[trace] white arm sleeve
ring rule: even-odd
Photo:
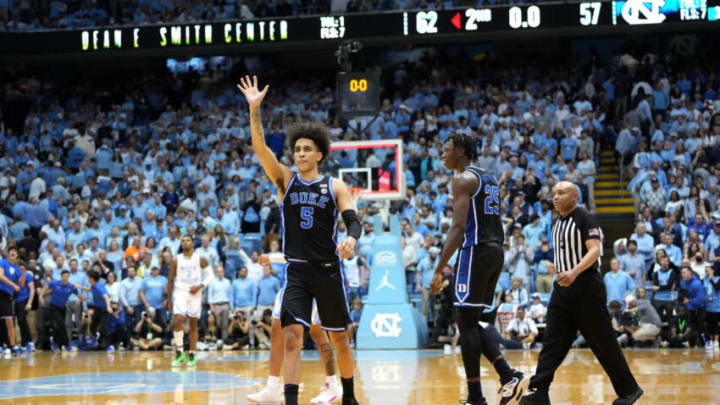
[[[214,277],[214,276],[212,268],[208,266],[202,269],[202,284],[205,289],[211,282]]]

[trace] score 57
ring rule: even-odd
[[[594,25],[598,24],[602,3],[600,2],[592,2],[588,3],[582,3],[579,5],[580,21],[581,25],[585,26]]]

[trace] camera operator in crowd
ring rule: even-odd
[[[249,347],[250,340],[249,336],[250,326],[245,317],[245,313],[241,310],[236,310],[231,320],[228,329],[228,335],[224,342],[223,348],[226,350],[230,350],[245,349]]]
[[[141,318],[133,328],[134,336],[130,341],[133,347],[137,347],[143,350],[148,350],[161,349],[163,346],[163,340],[162,338],[163,330],[162,326],[155,321],[156,316],[156,312],[155,308],[151,307],[144,311],[141,312]]]
[[[513,340],[522,343],[523,349],[528,349],[533,345],[538,334],[538,330],[534,322],[530,317],[526,316],[525,306],[521,305],[517,309],[516,317],[511,320],[506,331],[507,334],[506,339]]]
[[[654,342],[660,334],[662,323],[658,314],[654,307],[645,299],[637,299],[632,295],[626,295],[625,300],[626,306],[625,313],[632,313],[632,322],[627,325],[620,326],[621,331],[625,332],[621,337],[621,341],[626,341],[629,334],[635,342]],[[644,290],[638,289],[638,296],[644,296]],[[637,319],[637,325],[635,325],[635,319]]]
[[[260,320],[260,321],[253,319],[251,323],[256,340],[257,344],[257,347],[269,350],[270,348],[271,327],[272,321],[272,309],[265,309]]]

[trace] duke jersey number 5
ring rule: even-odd
[[[301,208],[301,220],[300,225],[302,229],[311,229],[313,225],[313,221],[314,207],[309,207],[305,206]]]

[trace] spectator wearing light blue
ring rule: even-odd
[[[637,287],[645,286],[646,282],[646,271],[645,258],[637,253],[638,246],[636,240],[630,239],[627,243],[627,254],[620,256],[620,270],[626,273],[630,276]]]
[[[660,234],[660,239],[661,243],[656,246],[654,251],[656,252],[660,249],[663,249],[669,258],[672,263],[677,267],[681,266],[683,257],[683,253],[681,249],[677,246],[672,243],[673,239],[671,234],[664,232]]]
[[[23,217],[21,214],[15,215],[15,223],[9,227],[9,236],[17,242],[24,238],[24,232],[26,229],[30,229],[29,225],[23,220]]]
[[[281,288],[281,284],[278,278],[272,275],[272,265],[268,263],[263,266],[263,277],[258,281],[257,294],[257,312],[260,316],[266,309],[272,309],[276,297]]]
[[[65,325],[68,341],[71,341],[72,330],[79,328],[81,321],[81,317],[83,309],[83,302],[77,298],[80,295],[86,299],[90,298],[88,293],[81,293],[80,294],[70,296],[66,304],[65,319]],[[79,262],[74,258],[69,261],[70,272],[69,279],[70,284],[82,287],[88,287],[90,286],[88,278],[85,272],[79,269]]]
[[[705,268],[706,276],[703,281],[703,285],[706,293],[706,314],[708,326],[709,337],[717,347],[720,333],[720,277],[710,265]]]
[[[712,229],[705,238],[704,245],[705,250],[712,253],[720,246],[720,218],[713,218],[713,225]]]
[[[670,260],[666,255],[659,259],[660,268],[653,272],[652,277],[654,294],[653,301],[653,305],[664,322],[669,321],[673,313],[673,304],[675,300],[679,286],[679,281],[675,271],[670,266]]]
[[[534,249],[537,249],[540,243],[540,240],[544,237],[546,237],[545,232],[545,226],[541,221],[539,215],[535,213],[530,218],[531,222],[526,225],[523,229],[522,232],[526,239],[528,245]]]
[[[620,261],[615,257],[610,260],[611,271],[605,274],[604,278],[604,282],[607,294],[607,305],[612,301],[619,301],[623,306],[627,295],[635,290],[636,286],[629,274],[625,272],[620,271]]]
[[[139,320],[143,309],[143,305],[140,299],[139,292],[143,284],[142,280],[136,276],[136,271],[135,267],[128,267],[127,272],[127,277],[120,282],[120,302],[121,306],[126,312],[127,321],[129,326],[134,326]]]
[[[524,286],[529,288],[530,267],[534,258],[534,251],[533,247],[527,244],[524,234],[519,234],[516,238],[515,243],[511,248],[508,261],[511,269],[511,277],[521,279]]]
[[[535,284],[537,292],[544,293],[549,293],[552,288],[552,279],[554,275],[554,251],[550,246],[548,238],[543,237],[540,246],[540,248],[535,250],[535,254],[533,259],[533,263],[536,267],[537,275]]]
[[[670,105],[670,100],[669,93],[663,86],[662,82],[658,81],[655,88],[652,93],[653,102],[653,106],[656,112],[664,114],[667,109]]]
[[[646,233],[646,227],[644,222],[637,222],[635,233],[630,236],[630,240],[635,240],[637,244],[637,251],[645,260],[645,270],[649,269],[653,262],[654,258],[654,241],[653,237]]]
[[[166,305],[166,297],[165,288],[168,281],[166,277],[161,275],[158,265],[153,265],[150,274],[145,276],[141,283],[141,286],[139,292],[139,297],[143,304],[146,310],[153,307],[156,311],[158,324],[164,326],[166,323],[165,311],[163,309]]]
[[[246,319],[250,319],[251,314],[252,314],[257,306],[257,284],[252,280],[247,277],[248,271],[246,267],[241,267],[238,273],[238,277],[232,282],[232,296],[231,305],[232,309],[236,311],[238,310],[245,313]]]
[[[560,144],[562,151],[562,155],[565,160],[574,162],[577,157],[577,152],[579,145],[578,141],[574,138],[568,135],[567,135],[561,140]]]
[[[421,312],[428,320],[429,311],[434,297],[430,289],[430,285],[434,275],[434,271],[439,261],[439,255],[440,251],[438,247],[433,246],[428,249],[428,255],[418,262],[416,269],[416,278],[417,290],[421,292]]]
[[[215,317],[216,326],[220,331],[223,341],[227,338],[228,333],[229,319],[230,302],[233,295],[233,289],[229,280],[224,277],[224,269],[222,265],[215,266],[215,276],[208,286],[208,302],[210,306],[210,310]]]

